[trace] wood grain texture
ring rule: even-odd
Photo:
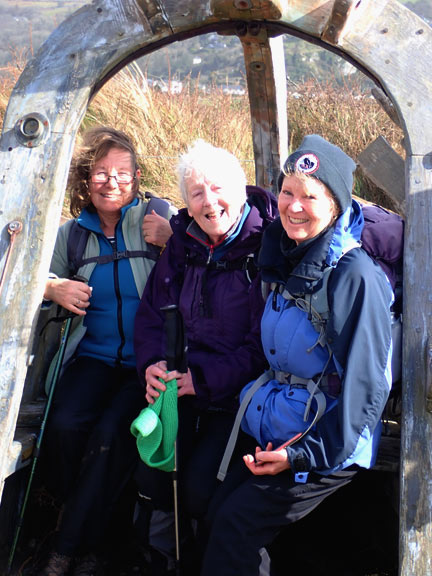
[[[393,148],[388,143],[381,135],[374,141],[358,156],[357,161],[365,174],[373,183],[384,191],[398,207],[401,215],[405,216],[405,162]]]
[[[432,258],[432,157],[416,156],[408,160],[407,191],[407,217],[405,231],[404,276],[404,328],[403,351],[403,415],[402,424],[400,517],[401,521],[400,540],[400,573],[405,576],[412,575],[432,575],[432,481],[432,416],[428,409],[427,402],[430,365],[432,322],[432,284],[431,280]]]
[[[285,63],[281,38],[268,39],[266,28],[254,28],[241,37],[244,55],[248,86],[248,90],[252,124],[256,182],[260,186],[277,192],[277,180],[280,169],[280,141],[283,141],[283,162],[287,153],[287,144],[288,140],[287,129]]]

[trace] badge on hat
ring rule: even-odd
[[[320,163],[318,158],[315,154],[311,153],[307,153],[302,155],[296,160],[295,165],[296,170],[305,174],[310,175],[314,173],[318,170]]]

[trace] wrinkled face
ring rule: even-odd
[[[89,188],[91,201],[98,212],[105,213],[118,213],[122,207],[128,205],[133,199],[135,195],[134,190],[134,175],[138,179],[140,174],[139,169],[135,174],[130,153],[125,150],[117,148],[111,148],[105,157],[97,161],[91,170],[89,182]]]
[[[187,195],[187,206],[189,215],[195,220],[200,227],[208,236],[213,244],[221,242],[240,216],[244,203],[244,197],[239,192],[226,184],[219,184],[206,179],[205,176],[193,171],[189,177],[185,180]]]
[[[325,185],[313,177],[300,177],[294,174],[290,174],[284,178],[278,201],[278,206],[282,224],[288,236],[298,244],[316,236],[328,226],[335,219],[337,212],[335,201]]]

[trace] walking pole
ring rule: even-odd
[[[70,313],[66,318],[55,365],[49,385],[49,389],[47,401],[45,408],[41,425],[36,441],[33,456],[32,465],[28,482],[16,527],[15,533],[8,560],[7,569],[7,574],[11,574],[12,567],[22,526],[25,512],[34,476],[47,421],[56,385],[59,378],[67,343],[70,333],[72,321],[75,315]],[[72,280],[83,281],[87,282],[87,279],[75,275]]]
[[[183,373],[187,373],[187,343],[182,316],[177,305],[172,305],[160,308],[165,314],[166,353],[167,367],[168,371],[177,370]],[[180,549],[179,526],[178,492],[177,479],[177,443],[175,440],[174,449],[173,491],[174,499],[175,537],[176,553],[176,560],[175,567],[177,576],[180,574]]]

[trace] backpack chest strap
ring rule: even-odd
[[[126,250],[122,251],[116,251],[112,253],[108,254],[102,255],[86,258],[81,259],[79,263],[79,267],[90,263],[105,264],[127,258],[127,259],[136,258],[144,258],[152,260],[157,261],[159,253],[158,251],[140,250]]]

